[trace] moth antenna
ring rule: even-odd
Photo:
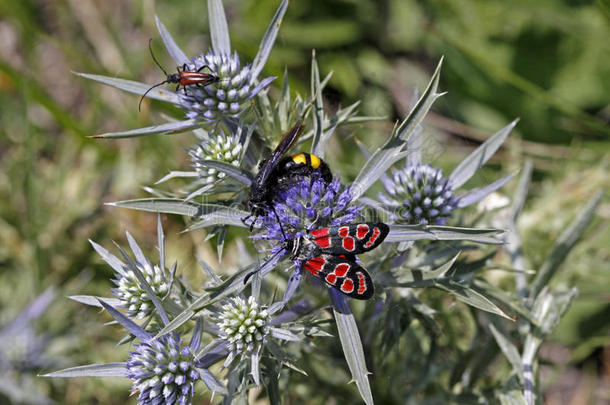
[[[276,218],[277,222],[279,226],[284,240],[287,240],[286,235],[283,228],[278,215],[275,209],[275,207],[273,207],[273,212]]]
[[[168,76],[167,72],[164,69],[157,60],[153,53],[151,44],[152,42],[152,38],[150,38],[149,41],[149,49],[151,56],[153,60],[156,64],[163,72],[165,76]]]
[[[146,95],[153,89],[167,83],[167,80],[164,80],[164,81],[153,86],[148,89],[142,96],[139,103],[138,110],[141,111],[141,104]]]

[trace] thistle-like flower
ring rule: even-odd
[[[226,134],[222,131],[217,131],[214,136],[202,140],[187,152],[191,158],[193,168],[197,174],[198,178],[203,180],[204,184],[210,184],[225,177],[226,173],[218,171],[202,162],[212,160],[228,163],[236,167],[240,166],[240,158],[242,150],[242,145],[239,141],[238,137]]]
[[[263,79],[259,82],[253,73],[252,65],[248,64],[242,67],[237,53],[228,54],[209,51],[208,53],[192,59],[192,70],[196,71],[206,65],[220,80],[215,83],[199,88],[189,88],[188,92],[180,93],[181,107],[186,110],[186,117],[190,119],[203,119],[207,121],[214,121],[224,118],[237,118],[242,111],[247,107],[248,101],[271,83],[273,77]]]
[[[116,277],[113,281],[117,287],[113,289],[113,293],[120,301],[120,307],[126,309],[128,317],[140,319],[156,313],[152,299],[144,285],[136,274],[137,271],[148,285],[151,291],[158,299],[162,300],[168,296],[172,282],[165,269],[163,256],[159,265],[153,265],[144,255],[134,238],[126,231],[127,238],[136,260],[129,259],[126,253],[122,251],[127,263],[122,261],[101,246],[91,241],[93,247],[106,263],[110,265],[116,273]],[[158,223],[159,251],[164,252],[163,242],[164,238],[159,218]]]
[[[112,281],[118,286],[113,291],[115,296],[121,301],[122,305],[127,311],[128,316],[142,319],[153,313],[154,307],[150,298],[147,293],[140,284],[133,270],[127,270]],[[169,281],[166,272],[156,265],[152,266],[148,263],[138,264],[138,268],[143,275],[150,286],[153,292],[157,297],[162,298],[166,295],[169,289]]]
[[[221,119],[236,119],[250,104],[250,100],[271,83],[272,77],[260,79],[259,76],[266,63],[272,49],[288,4],[287,0],[283,1],[277,10],[261,42],[258,53],[250,64],[242,64],[237,54],[232,51],[226,18],[221,0],[209,0],[208,5],[212,49],[194,58],[189,58],[179,47],[167,29],[160,20],[156,19],[158,30],[165,46],[177,66],[181,67],[186,72],[196,72],[207,73],[206,66],[211,74],[219,78],[213,82],[202,85],[188,84],[178,91],[167,89],[161,86],[152,88],[150,84],[103,76],[88,74],[78,74],[83,77],[149,98],[171,103],[186,111],[186,119],[150,127],[99,135],[97,137],[116,137],[146,135],[157,133],[175,133],[206,126],[211,123],[216,123]]]
[[[416,224],[426,224],[441,225],[445,224],[458,204],[458,200],[453,194],[450,180],[442,176],[442,170],[425,164],[416,164],[414,165],[405,165],[402,169],[394,171],[391,179],[386,179],[383,183],[386,193],[379,193],[378,198],[382,204],[384,209],[390,213],[392,221]]]
[[[274,253],[283,248],[284,237],[295,237],[303,236],[311,229],[327,226],[337,226],[353,222],[361,213],[361,205],[351,205],[352,200],[350,189],[342,187],[337,176],[328,186],[315,172],[312,176],[302,178],[288,187],[278,190],[273,202],[273,209],[266,213],[262,220],[262,224],[265,232],[252,237],[256,239],[273,240],[281,242],[274,247]]]
[[[250,296],[247,301],[239,297],[234,298],[222,307],[222,311],[218,317],[218,325],[220,332],[220,337],[228,342],[228,348],[230,352],[239,353],[246,355],[259,351],[265,339],[269,332],[269,315],[266,308],[258,304],[253,296]]]
[[[138,404],[190,404],[192,399],[194,383],[200,378],[199,372],[195,367],[195,359],[190,347],[182,343],[178,335],[165,335],[160,338],[137,344],[126,363],[127,375],[133,382],[133,391],[139,393]]]

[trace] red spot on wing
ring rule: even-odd
[[[330,247],[331,243],[330,236],[329,238],[330,229],[328,228],[322,228],[313,231],[310,233],[312,237],[314,242],[320,247],[322,248],[326,248]]]
[[[369,226],[366,224],[358,224],[357,227],[357,238],[360,240],[364,238],[369,231]]]
[[[328,236],[330,232],[330,229],[328,228],[322,228],[320,229],[314,230],[310,232],[310,233],[314,239],[317,238],[321,237]]]
[[[375,242],[378,238],[381,233],[380,229],[378,227],[374,227],[373,229],[373,233],[368,240],[363,247],[368,248],[374,245]]]
[[[322,248],[326,248],[330,247],[331,243],[329,235],[321,238],[313,239],[313,240],[318,246]]]
[[[342,292],[348,294],[353,292],[354,290],[354,284],[352,280],[348,278],[344,280],[340,288]]]
[[[347,236],[343,238],[342,243],[343,248],[348,251],[354,251],[355,247],[355,243],[354,238],[350,236]]]
[[[326,260],[324,258],[320,257],[316,257],[310,259],[306,261],[304,265],[307,270],[315,276],[317,276],[320,271],[325,264],[326,264]]]
[[[346,263],[339,263],[339,264],[335,266],[335,268],[333,272],[336,276],[340,277],[344,277],[350,268],[351,267],[350,264]]]
[[[347,226],[342,226],[344,227],[340,227],[337,232],[338,232],[338,235],[343,238],[347,237],[349,234],[349,227]]]
[[[366,279],[365,275],[361,272],[357,272],[356,274],[357,274],[359,285],[358,291],[357,291],[359,295],[363,295],[366,291],[367,290]]]
[[[334,285],[336,282],[337,278],[335,274],[333,273],[329,273],[325,278],[326,282],[332,285]]]

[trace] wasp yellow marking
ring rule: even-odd
[[[307,159],[304,153],[300,153],[292,156],[292,159],[295,163],[300,164],[307,164]]]

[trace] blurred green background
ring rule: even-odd
[[[491,133],[520,116],[516,133],[475,182],[498,177],[496,172],[517,170],[527,158],[535,163],[534,182],[521,225],[525,251],[534,269],[548,252],[553,241],[596,189],[605,188],[606,196],[584,238],[569,257],[555,283],[579,286],[580,296],[541,353],[542,358],[562,366],[542,371],[550,403],[591,403],[600,397],[610,401],[610,206],[608,202],[610,133],[610,40],[610,4],[607,0],[591,1],[382,0],[292,1],[264,74],[281,77],[286,66],[290,72],[292,89],[304,94],[308,89],[311,50],[315,48],[322,73],[335,72],[324,95],[330,109],[362,99],[361,114],[387,116],[387,121],[345,130],[339,136],[355,135],[369,145],[379,144],[397,118],[405,116],[415,88],[422,89],[439,58],[445,55],[440,88],[450,92],[438,101],[425,123],[439,165],[450,168]],[[182,112],[157,104],[137,112],[138,98],[74,76],[71,71],[94,73],[156,83],[163,79],[148,54],[147,43],[152,36],[159,60],[172,71],[173,61],[164,53],[153,21],[156,12],[188,56],[204,52],[209,45],[207,14],[205,1],[38,0],[0,1],[0,327],[11,319],[31,300],[48,286],[56,286],[59,296],[35,327],[53,338],[47,350],[53,362],[47,371],[77,364],[120,361],[129,348],[114,346],[118,331],[102,326],[100,314],[64,297],[77,294],[109,295],[111,269],[101,264],[86,240],[90,238],[109,248],[112,240],[123,242],[126,228],[154,255],[156,216],[103,206],[105,202],[145,196],[143,189],[173,169],[185,170],[189,163],[183,148],[193,141],[188,134],[110,141],[92,140],[89,135],[153,124],[151,108],[178,117]],[[252,60],[258,49],[259,41],[279,1],[229,0],[225,1],[233,46],[244,60]],[[53,381],[34,379],[35,389],[63,403],[115,403],[128,396],[128,381],[82,379]],[[213,249],[201,243],[204,233],[178,234],[184,227],[179,218],[163,218],[168,238],[168,256],[180,262],[182,271],[196,279],[194,252],[214,263]],[[354,174],[362,160],[354,148],[339,148],[335,142],[333,152],[344,172]],[[235,266],[230,243],[222,265]],[[515,184],[502,191],[509,195]]]

